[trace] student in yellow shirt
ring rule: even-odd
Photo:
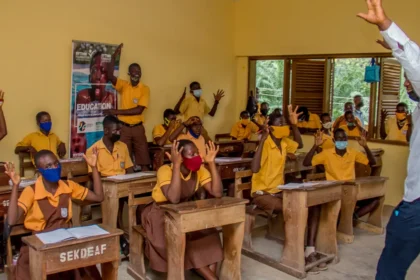
[[[320,129],[321,129],[321,121],[319,116],[310,112],[309,111],[307,107],[299,107],[298,112],[302,112],[302,114],[299,119],[299,121],[297,125],[301,133],[310,132],[315,132]]]
[[[345,125],[341,125],[339,128],[343,129],[349,137],[361,137],[361,136],[365,131],[363,127],[361,126],[357,120],[357,119],[352,111],[347,111],[344,116],[345,116],[346,123]]]
[[[246,111],[242,111],[240,115],[241,120],[235,124],[233,125],[230,136],[232,137],[232,140],[242,140],[246,141],[251,139],[252,135],[252,133],[256,133],[258,130],[258,126],[257,126],[250,120],[250,116],[249,112]]]
[[[166,109],[163,116],[164,120],[163,124],[156,125],[153,129],[152,133],[154,141],[153,141],[155,145],[162,146],[167,145],[172,143],[169,139],[170,136],[174,131],[179,124],[176,119],[176,114],[174,110],[170,109]]]
[[[333,123],[331,117],[328,113],[324,113],[321,115],[322,131],[321,129],[324,141],[320,148],[319,152],[323,150],[324,149],[328,149],[335,148],[335,145],[333,141],[332,131],[332,127]]]
[[[399,103],[396,107],[396,111],[395,116],[388,116],[388,112],[382,108],[381,117],[381,127],[380,131],[382,139],[389,140],[399,141],[404,142],[409,142],[411,137],[412,129],[411,115],[408,112],[408,108],[407,104],[403,103]]]
[[[4,138],[7,134],[7,128],[4,115],[2,108],[2,107],[4,103],[4,93],[0,88],[0,140]]]
[[[354,104],[351,102],[346,102],[344,105],[344,114],[335,120],[334,124],[333,125],[333,130],[334,130],[341,127],[347,124],[347,121],[345,117],[345,113],[350,111],[353,112],[354,112]],[[359,118],[355,117],[355,121],[357,122],[359,126],[364,127],[364,125]]]
[[[10,226],[14,226],[23,214],[25,216],[24,223],[25,228],[35,233],[50,231],[61,228],[68,228],[72,226],[71,222],[72,216],[72,199],[91,201],[99,203],[103,201],[104,197],[102,184],[99,172],[97,168],[97,152],[94,150],[91,157],[84,157],[87,163],[91,168],[93,173],[93,191],[86,188],[72,181],[64,181],[60,180],[61,166],[55,154],[48,150],[41,150],[35,154],[35,165],[41,175],[36,182],[34,186],[25,187],[18,200],[19,187],[21,179],[16,172],[13,164],[9,162],[6,166],[6,174],[10,177],[13,184],[7,218]],[[31,279],[30,272],[30,262],[35,260],[30,259],[29,250],[28,246],[23,245],[20,250],[20,255],[17,261],[16,270],[16,280],[23,280]],[[82,279],[78,270],[61,273],[54,275],[52,279]],[[101,279],[99,272],[95,266],[85,267],[85,269],[91,279]]]
[[[49,150],[61,158],[66,154],[66,148],[64,143],[60,140],[58,136],[51,132],[52,124],[51,117],[49,113],[43,111],[36,114],[36,120],[39,130],[28,135],[21,141],[16,145],[15,152],[17,154],[20,152],[30,152],[33,162],[33,155],[37,152],[41,150]]]
[[[252,121],[259,126],[260,130],[262,127],[266,122],[268,114],[270,108],[268,103],[267,102],[263,102],[262,104],[261,102],[259,113],[255,114],[255,115]]]
[[[327,180],[350,181],[355,179],[355,163],[357,162],[366,165],[374,166],[377,163],[371,151],[367,145],[366,136],[366,131],[362,134],[358,141],[360,146],[365,150],[366,155],[363,153],[352,148],[348,148],[348,138],[346,132],[342,129],[338,129],[334,131],[334,137],[335,149],[326,149],[316,155],[314,154],[324,141],[322,136],[322,132],[316,133],[315,138],[314,145],[311,150],[307,153],[303,163],[304,166],[313,166],[322,165],[324,166]],[[374,198],[357,202],[357,209],[354,214],[355,218],[361,217],[371,212],[377,208],[379,204],[379,198]]]
[[[126,144],[131,154],[134,153],[135,164],[141,166],[141,170],[145,171],[149,170],[151,161],[149,156],[147,138],[145,132],[144,124],[145,120],[144,115],[144,111],[148,108],[150,96],[150,88],[140,81],[142,75],[142,71],[140,65],[136,63],[132,63],[128,68],[128,74],[130,78],[130,81],[126,81],[114,76],[114,67],[117,56],[120,56],[123,45],[122,43],[112,56],[110,64],[107,73],[107,77],[117,91],[121,96],[120,108],[117,110],[105,110],[103,114],[110,115],[117,115],[122,124],[121,133],[121,141]]]

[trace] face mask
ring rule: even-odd
[[[338,150],[342,150],[346,149],[348,145],[348,141],[335,141],[335,146]]]
[[[188,158],[183,157],[183,163],[185,167],[191,171],[195,172],[199,170],[201,166],[202,162],[202,160],[200,156],[194,156],[196,157]]]
[[[111,139],[110,137],[111,142],[115,143],[116,142],[120,140],[121,135],[119,134],[112,134]]]
[[[56,183],[57,182],[60,180],[61,172],[61,164],[59,164],[57,168],[49,169],[44,169],[40,168],[38,169],[44,179],[50,182]]]
[[[260,111],[262,115],[266,116],[268,114],[268,110],[266,109],[261,109]]]
[[[290,134],[290,130],[289,126],[272,126],[273,131],[272,133],[275,138],[280,139],[284,137],[288,137]]]
[[[419,102],[420,99],[414,91],[410,91],[412,92],[408,92],[408,95],[410,99],[416,102]]]
[[[396,113],[396,118],[401,121],[406,119],[406,113]]]
[[[242,125],[247,126],[249,123],[250,125],[250,120],[248,119],[242,119],[241,122]]]
[[[189,129],[189,133],[196,139],[198,139],[200,136],[200,134],[195,134],[192,129]]]
[[[328,123],[324,123],[322,124],[323,128],[327,129],[331,129],[333,125],[333,122],[326,122]]]
[[[364,102],[362,100],[357,106],[357,107],[362,108],[364,106]]]
[[[137,83],[135,82],[139,82],[140,78],[139,76],[131,76],[130,74],[130,77],[131,81]]]
[[[39,125],[41,129],[47,132],[47,133],[50,132],[52,126],[52,122],[42,122],[44,123],[40,123],[40,125]]]
[[[196,90],[193,90],[193,95],[198,98],[202,95],[202,90],[200,89]]]
[[[164,123],[167,127],[169,125],[170,121],[169,119],[165,118],[164,119]]]
[[[354,127],[355,125],[356,124],[352,122],[348,122],[347,125],[349,127]]]

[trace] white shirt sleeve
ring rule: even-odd
[[[405,33],[393,22],[389,28],[385,31],[381,31],[382,35],[391,48],[394,56],[400,63],[404,69],[406,74],[412,85],[416,93],[420,96],[420,51],[419,47],[415,42],[411,41]]]

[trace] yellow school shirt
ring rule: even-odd
[[[253,118],[255,122],[259,124],[260,125],[264,125],[265,121],[266,123],[267,117],[268,116],[264,116],[260,113],[256,113],[258,114],[255,114],[254,118]]]
[[[206,154],[206,143],[204,138],[201,134],[199,137],[200,138],[196,138],[191,135],[189,131],[185,134],[180,134],[177,138],[177,140],[182,140],[184,139],[189,140],[193,142],[197,148],[201,157],[204,158]]]
[[[323,149],[328,149],[335,148],[335,143],[333,141],[333,137],[332,135],[328,135],[324,133],[323,135],[323,139],[324,141],[322,145],[320,147]]]
[[[357,162],[368,166],[369,161],[366,155],[359,151],[352,148],[347,148],[346,152],[342,157],[336,153],[336,149],[326,149],[321,152],[313,157],[312,162],[312,166],[320,165],[324,165],[327,180],[351,180],[355,179],[355,163]]]
[[[58,158],[57,150],[58,146],[62,143],[58,136],[53,133],[49,133],[48,136],[39,131],[30,134],[26,136],[23,140],[18,143],[17,143],[16,147],[25,146],[30,146],[35,147],[36,151],[45,150],[49,150],[55,154]],[[32,157],[31,156],[32,162],[34,162]]]
[[[356,122],[362,127],[364,127],[364,125],[363,125],[358,117],[354,116]],[[343,120],[339,123],[339,127],[347,125],[347,121],[345,119]],[[335,127],[336,121],[338,120],[334,121],[333,126],[334,127]]]
[[[204,115],[205,117],[211,110],[204,99],[200,97],[199,102],[194,95],[190,94],[186,96],[182,103],[181,103],[179,111],[183,116],[183,120],[186,121],[191,117],[196,116],[200,118],[203,122]]]
[[[406,121],[403,127],[400,130],[397,124],[397,121],[395,116],[390,116],[385,122],[385,130],[387,134],[386,140],[392,140],[404,142],[407,142],[408,125]]]
[[[247,140],[251,139],[252,133],[254,133],[258,131],[258,127],[254,123],[250,122],[245,128],[243,127],[241,121],[238,121],[237,123],[233,125],[230,136],[235,138],[238,140],[249,139]]]
[[[102,176],[107,176],[122,175],[126,174],[126,169],[132,167],[133,165],[128,149],[125,143],[118,141],[114,143],[114,147],[112,153],[107,149],[102,139],[93,144],[86,152],[87,157],[91,156],[93,151],[93,147],[96,147],[98,152],[97,166],[98,170]],[[88,171],[92,172],[91,166],[88,166]]]
[[[150,91],[149,87],[144,84],[140,82],[137,86],[133,87],[130,81],[120,80],[122,79],[117,79],[117,83],[114,87],[121,95],[121,102],[120,109],[130,109],[134,108],[138,106],[142,106],[146,108],[148,107],[150,96]],[[137,124],[145,121],[144,116],[144,112],[140,115],[135,115],[129,116],[119,115],[118,118],[123,122],[130,124]]]
[[[352,137],[360,137],[361,135],[360,129],[357,127],[356,127],[352,130],[349,129],[347,125],[342,126],[338,127],[342,129],[346,132],[347,136]]]
[[[38,205],[38,201],[47,198],[50,204],[55,207],[58,207],[59,199],[61,194],[70,194],[72,199],[83,200],[85,199],[88,193],[88,189],[70,180],[68,181],[59,180],[57,190],[54,195],[47,191],[43,185],[42,176],[40,176],[35,183],[35,190],[31,187],[26,187],[22,192],[18,200],[18,206],[25,212],[24,227],[33,231],[40,231],[44,229],[46,225],[46,221]],[[72,200],[69,198],[69,204],[67,209],[63,211],[67,216],[67,223],[72,219]]]
[[[168,165],[164,165],[158,169],[157,176],[157,182],[152,192],[152,197],[155,202],[163,202],[167,201],[167,199],[162,192],[161,187],[170,184],[172,179],[172,166]],[[207,183],[212,181],[211,175],[209,171],[202,165],[197,172],[197,179],[196,186],[195,190],[197,191],[199,187],[203,187]],[[191,179],[191,171],[188,176],[184,178],[181,172],[181,180],[187,181]]]
[[[298,122],[297,127],[311,129],[321,129],[322,125],[321,124],[320,118],[317,114],[309,113],[309,120],[307,121]]]
[[[153,143],[156,144],[155,138],[162,137],[166,132],[167,131],[163,125],[164,124],[159,124],[154,127],[152,133],[153,139]],[[171,144],[173,143],[169,141],[169,137],[164,145]],[[177,127],[176,125],[171,132],[172,133]]]
[[[260,169],[258,173],[254,173],[252,177],[252,188],[251,193],[253,194],[257,191],[264,191],[270,193],[277,193],[281,191],[276,187],[284,184],[284,170],[287,157],[288,149],[293,148],[288,146],[292,145],[296,146],[296,151],[298,144],[290,139],[290,143],[286,138],[282,138],[280,143],[281,147],[281,152],[280,150],[270,136],[269,136],[263,145],[262,155],[261,158]],[[292,143],[293,141],[295,145]]]

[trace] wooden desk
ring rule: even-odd
[[[304,166],[303,163],[305,157],[307,153],[297,153],[296,156],[297,157],[296,160],[291,160],[287,159],[286,162],[284,173],[284,174],[288,174],[298,172],[306,171],[310,171],[314,168],[311,166]]]
[[[366,223],[361,221],[357,221],[356,226],[365,230],[378,234],[383,234],[384,230],[382,220],[382,215],[385,198],[386,186],[386,182],[388,178],[371,176],[367,177],[358,178],[353,182],[347,182],[343,185],[342,192],[342,202],[340,219],[337,235],[339,240],[345,243],[351,243],[354,241],[353,226],[353,215],[357,201],[372,198],[380,197],[380,203],[376,210],[371,213]]]
[[[184,257],[185,251],[186,233],[209,228],[223,227],[223,236],[224,258],[219,278],[229,280],[241,279],[241,270],[240,266],[241,260],[241,251],[244,234],[245,206],[248,200],[226,197],[219,199],[211,199],[175,204],[162,205],[161,208],[165,210],[165,226],[167,245],[168,273],[167,279],[174,280],[184,280]]]
[[[283,190],[283,213],[285,225],[285,240],[283,252],[280,262],[249,248],[244,247],[242,252],[247,256],[265,264],[299,278],[307,277],[305,272],[322,263],[332,260],[338,263],[338,252],[336,232],[336,226],[341,204],[342,182],[334,182],[330,184],[320,185],[314,187],[297,189],[293,190]],[[308,207],[322,205],[315,248],[316,247],[318,253],[322,254],[322,258],[315,262],[305,266],[304,245],[308,214]]]
[[[131,185],[139,186],[140,185],[144,186],[144,188],[149,188],[151,193],[156,183],[156,172],[149,172],[151,177],[145,177],[133,179],[122,180],[118,180],[107,178],[102,179],[104,191],[104,200],[101,204],[102,215],[103,223],[104,224],[112,228],[117,228],[117,223],[119,204],[119,199],[121,198],[128,197],[128,190]]]
[[[82,239],[67,241],[49,245],[44,244],[34,235],[29,236],[22,238],[22,241],[29,246],[30,262],[30,268],[31,280],[43,280],[47,279],[47,275],[89,266],[101,264],[102,270],[102,279],[118,279],[118,271],[120,252],[119,236],[123,234],[121,230],[108,227],[101,225],[103,229],[110,233],[106,235],[86,238]],[[79,254],[79,258],[75,259],[75,254]]]
[[[150,144],[149,149],[149,153],[150,157],[152,160],[152,166],[154,171],[156,171],[164,164],[165,158],[165,152],[171,153],[171,145],[166,145],[162,147],[157,146],[149,143]]]
[[[63,178],[67,178],[71,177],[72,181],[78,182],[82,180],[86,181],[86,177],[88,174],[88,167],[86,161],[82,158],[76,158],[74,159],[66,159],[60,160],[61,168],[61,177]]]
[[[217,169],[220,175],[222,180],[227,179],[234,179],[235,177],[235,172],[242,171],[248,169],[250,169],[252,160],[252,158],[235,158],[231,160],[233,161],[218,161],[218,158],[215,159]]]
[[[231,141],[225,141],[215,142],[215,145],[219,145],[219,149],[218,156],[229,157],[241,157],[243,153],[244,149],[244,145],[243,141],[233,140]]]
[[[373,176],[379,176],[381,175],[382,167],[382,155],[384,154],[384,150],[382,149],[372,149],[371,151],[376,160],[376,164],[372,167],[360,164],[361,163],[357,163],[355,164],[356,174],[356,178],[362,177]],[[363,153],[365,153],[366,154],[364,150]]]

